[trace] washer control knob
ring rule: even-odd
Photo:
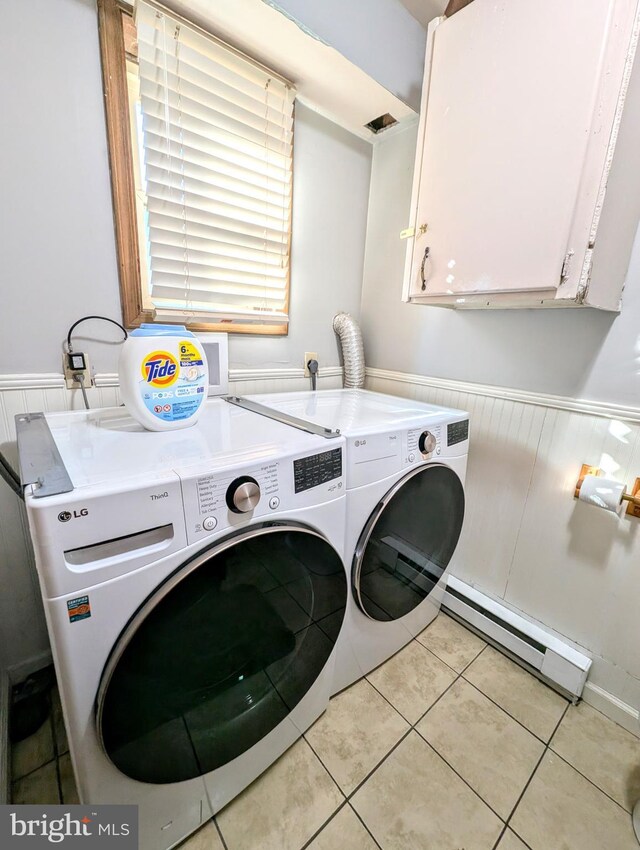
[[[210,531],[214,530],[217,525],[217,519],[213,516],[207,516],[203,521],[202,525],[206,531]]]
[[[258,505],[260,498],[260,488],[258,483],[254,478],[247,476],[241,476],[233,481],[228,487],[226,495],[226,501],[229,509],[235,513],[241,514],[250,512]]]
[[[424,431],[421,435],[418,442],[420,452],[424,455],[428,455],[432,453],[436,447],[437,443],[436,437],[429,431]]]

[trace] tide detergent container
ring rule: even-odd
[[[122,347],[119,362],[119,380],[122,397],[128,411],[144,428],[154,431],[163,431],[184,428],[194,425],[203,410],[209,383],[207,360],[202,346],[197,338],[183,326],[172,325],[143,324],[131,332]]]

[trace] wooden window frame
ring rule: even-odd
[[[133,160],[129,112],[129,100],[126,72],[126,52],[123,22],[123,14],[132,17],[132,8],[122,0],[97,0],[98,22],[107,133],[120,291],[124,326],[128,328],[138,327],[144,322],[155,322],[153,312],[143,306]],[[191,331],[288,336],[288,323],[273,324],[241,323],[228,320],[216,322],[190,322],[188,326]],[[290,260],[291,227],[289,233],[289,264],[286,290],[285,311],[289,315],[291,264]]]

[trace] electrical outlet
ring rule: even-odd
[[[310,377],[310,373],[308,369],[307,365],[310,360],[318,360],[317,352],[305,352],[304,359],[304,377]]]
[[[82,352],[72,352],[71,354],[63,353],[63,368],[65,379],[67,389],[80,389],[81,385],[80,381],[74,379],[74,375],[82,375],[84,378],[85,389],[92,386],[91,370],[88,355]]]

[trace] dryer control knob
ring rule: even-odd
[[[233,481],[228,487],[226,495],[226,501],[230,510],[236,513],[246,513],[251,511],[258,505],[261,494],[259,484],[254,478],[247,476],[241,476]]]
[[[427,455],[432,453],[436,447],[437,443],[436,437],[429,431],[424,431],[421,435],[418,442],[420,452],[424,455]]]

